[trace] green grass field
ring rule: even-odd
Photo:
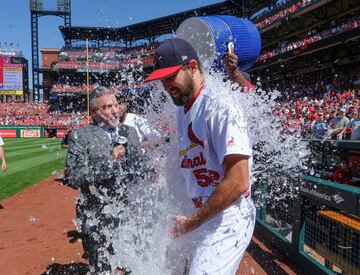
[[[5,198],[13,195],[27,187],[32,185],[47,177],[60,171],[64,170],[66,150],[60,147],[60,140],[56,139],[23,138],[21,139],[4,139],[4,146],[6,158],[8,166],[6,173],[0,172],[0,201]]]

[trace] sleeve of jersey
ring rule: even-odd
[[[251,143],[249,138],[247,126],[246,121],[244,114],[241,110],[232,110],[228,108],[222,112],[223,110],[216,112],[210,116],[208,123],[210,130],[210,134],[211,140],[217,155],[219,161],[222,165],[224,159],[226,155],[235,154],[250,156],[252,155]]]
[[[246,80],[245,81],[245,82],[247,90],[254,90],[254,88],[253,84]]]

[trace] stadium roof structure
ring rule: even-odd
[[[118,28],[96,27],[89,27],[73,26],[69,27],[59,26],[64,40],[79,40],[84,41],[87,39],[93,41],[114,41],[133,42],[142,39],[155,39],[156,37],[174,32],[181,23],[186,19],[193,16],[214,15],[241,15],[242,17],[245,11],[244,7],[248,10],[253,10],[266,3],[272,3],[274,0],[263,1],[259,0],[227,0],[222,2],[175,14],[123,27]]]

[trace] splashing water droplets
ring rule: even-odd
[[[172,225],[168,217],[175,214],[188,214],[191,206],[190,200],[185,196],[184,184],[178,166],[178,149],[176,131],[176,108],[168,95],[164,92],[160,83],[151,83],[152,92],[149,99],[150,103],[146,108],[148,124],[158,132],[161,137],[166,137],[167,142],[163,142],[157,147],[152,148],[148,166],[156,169],[157,175],[156,180],[150,181],[148,176],[144,174],[144,179],[136,183],[128,183],[126,191],[121,176],[116,183],[117,187],[116,192],[120,198],[124,191],[127,195],[126,201],[120,201],[109,195],[107,188],[100,189],[90,184],[89,189],[90,193],[107,204],[101,211],[101,215],[114,216],[120,218],[120,225],[114,228],[104,227],[103,231],[107,242],[112,244],[114,255],[108,255],[112,267],[122,266],[129,267],[134,274],[170,274],[176,264],[176,258],[168,255],[177,255],[182,252],[177,250],[183,244],[176,240],[172,240],[168,233]],[[260,90],[253,92],[241,93],[237,85],[229,81],[223,82],[223,75],[214,73],[205,77],[205,84],[211,88],[218,103],[211,112],[218,112],[234,105],[241,109],[247,120],[249,133],[253,143],[254,164],[253,169],[253,178],[255,194],[260,194],[257,190],[257,183],[265,179],[271,185],[275,186],[274,193],[269,196],[276,196],[276,200],[282,200],[290,193],[294,193],[296,189],[284,178],[271,176],[270,167],[288,170],[297,170],[304,166],[304,161],[308,153],[305,144],[301,143],[297,133],[284,132],[281,119],[273,116],[273,109],[276,105],[275,99],[279,96],[278,90],[270,93]],[[98,214],[93,211],[86,211],[86,222],[90,227],[98,224]],[[129,84],[135,82],[131,72],[127,76]],[[79,227],[80,221],[76,219],[74,223]],[[101,171],[93,171],[95,177]],[[79,201],[84,200],[80,194]]]

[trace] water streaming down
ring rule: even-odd
[[[110,217],[120,217],[120,226],[109,225],[102,228],[108,243],[112,245],[113,255],[109,254],[104,250],[104,256],[108,257],[113,268],[120,266],[129,267],[134,274],[171,274],[173,270],[184,266],[184,258],[179,256],[182,252],[182,239],[172,240],[167,233],[173,224],[168,217],[173,214],[190,214],[192,205],[190,200],[186,198],[184,182],[179,170],[176,128],[176,108],[169,96],[165,94],[160,83],[153,83],[152,88],[150,102],[146,109],[146,117],[151,128],[155,130],[159,137],[167,137],[167,142],[161,142],[159,146],[150,148],[148,152],[148,166],[156,168],[157,176],[155,180],[146,176],[135,183],[127,183],[127,202],[114,199],[114,197],[106,196],[104,190],[90,189],[93,194],[101,198],[108,205],[103,209],[101,214]],[[283,130],[281,118],[274,117],[273,111],[276,106],[276,97],[280,95],[278,91],[266,92],[259,89],[255,92],[241,92],[237,85],[229,81],[225,81],[222,73],[213,73],[206,76],[205,84],[211,87],[220,104],[213,111],[220,112],[232,104],[242,108],[247,118],[249,131],[254,147],[253,182],[256,191],[257,181],[265,179],[272,188],[266,199],[275,201],[282,200],[295,195],[297,187],[292,182],[288,182],[286,177],[271,177],[271,168],[299,171],[306,169],[306,158],[309,153],[306,143],[300,141],[300,136],[293,132]],[[87,211],[88,223],[93,224],[98,224],[98,213]],[[121,177],[117,182],[117,192],[120,198],[125,189]],[[133,76],[129,73],[129,79],[133,81]],[[137,174],[143,171],[132,171]]]

